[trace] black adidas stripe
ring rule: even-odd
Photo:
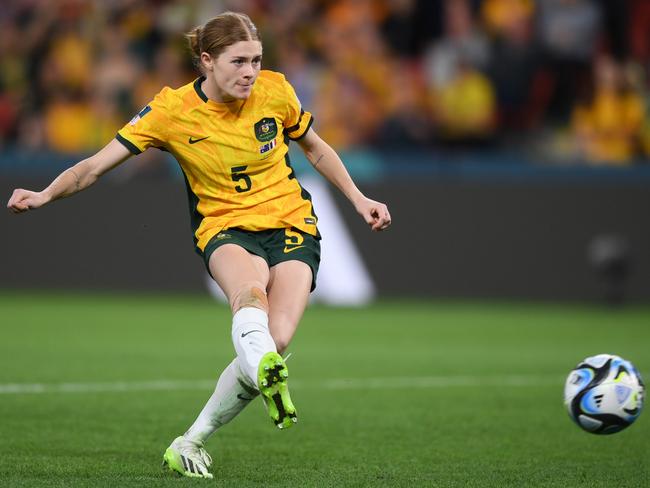
[[[190,458],[187,458],[188,463],[190,468],[190,472],[195,473],[197,472],[194,464]]]
[[[188,471],[188,468],[187,461],[185,457],[186,456],[181,455],[180,457],[185,471]]]

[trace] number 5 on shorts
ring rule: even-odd
[[[285,254],[297,249],[304,247],[303,245],[304,239],[303,235],[299,232],[288,229],[285,229],[285,243],[284,252]]]

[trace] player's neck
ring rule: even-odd
[[[241,100],[235,98],[227,94],[223,91],[219,89],[213,77],[207,75],[201,84],[201,89],[210,100],[217,103],[231,103],[240,102]]]

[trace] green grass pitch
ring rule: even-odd
[[[118,296],[4,292],[0,298],[0,486],[99,487],[259,486],[296,487],[448,487],[650,487],[650,413],[646,411],[630,429],[611,436],[596,436],[581,431],[568,418],[561,401],[565,375],[581,358],[602,352],[615,353],[633,361],[646,377],[650,371],[650,308],[634,306],[613,310],[596,306],[443,302],[382,302],[364,309],[334,309],[313,305],[306,314],[290,349],[290,384],[299,415],[298,426],[284,432],[275,430],[258,400],[209,440],[207,448],[214,458],[214,480],[182,479],[160,467],[162,455],[169,442],[192,422],[209,395],[220,371],[232,358],[229,310],[208,298],[173,296]]]

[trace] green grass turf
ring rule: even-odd
[[[192,422],[212,389],[24,394],[0,394],[0,486],[107,487],[247,486],[344,487],[372,486],[545,487],[650,487],[650,414],[646,412],[630,429],[612,436],[596,436],[581,431],[569,420],[561,401],[564,377],[580,358],[603,352],[616,353],[633,361],[642,372],[650,372],[650,307],[629,307],[618,310],[586,306],[523,304],[389,302],[362,309],[331,309],[314,305],[307,312],[291,348],[292,395],[299,411],[299,425],[285,433],[275,430],[258,400],[209,440],[207,447],[215,459],[214,480],[181,479],[160,468],[161,457],[169,442]],[[228,309],[205,298],[182,297],[59,295],[6,292],[0,296],[0,384],[53,384],[215,379],[232,356]],[[473,379],[464,385],[427,384],[429,377]],[[533,383],[493,386],[501,377],[516,375]],[[405,388],[399,382],[424,377],[422,385]],[[332,388],[331,380],[355,380],[345,388]],[[399,378],[382,386],[381,378]]]

